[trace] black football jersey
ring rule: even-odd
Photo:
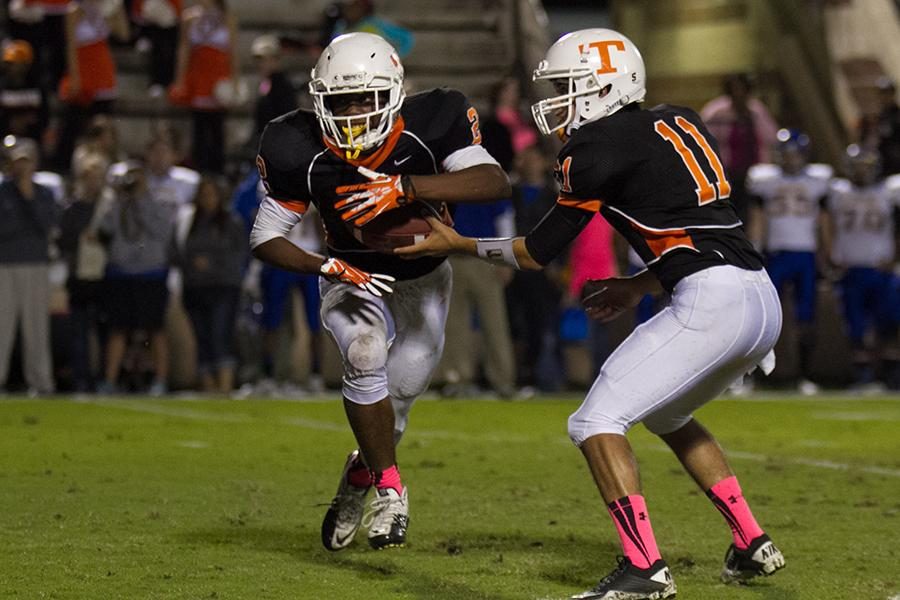
[[[440,173],[442,162],[451,154],[481,141],[477,113],[462,93],[447,89],[435,89],[410,96],[405,101],[388,138],[378,148],[356,160],[346,158],[345,152],[326,142],[313,111],[298,110],[279,117],[267,125],[262,136],[257,164],[268,195],[287,209],[303,214],[311,203],[319,210],[325,230],[328,253],[366,271],[391,275],[399,279],[413,279],[424,275],[436,268],[446,258],[427,258],[407,260],[367,248],[352,235],[352,225],[344,222],[333,205],[340,199],[335,192],[336,187],[368,182],[356,169],[360,166],[385,174],[431,175]]]
[[[559,153],[556,174],[560,189],[559,204],[593,212],[600,212],[629,243],[670,292],[678,280],[690,274],[715,265],[732,265],[757,271],[763,267],[762,259],[747,238],[729,197],[731,189],[718,154],[717,144],[696,113],[688,108],[663,105],[645,111],[634,105],[577,129]]]

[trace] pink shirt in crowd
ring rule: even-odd
[[[613,229],[603,217],[597,214],[572,244],[570,256],[571,278],[569,285],[569,292],[575,298],[579,298],[582,288],[587,280],[607,278],[617,275],[617,271],[613,240]]]

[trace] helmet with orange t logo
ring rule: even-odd
[[[644,101],[646,80],[644,61],[636,46],[625,36],[613,30],[596,28],[576,31],[565,35],[552,45],[534,72],[533,80],[548,80],[556,87],[557,95],[543,100],[532,106],[532,113],[538,127],[545,136],[557,131],[561,136],[569,135],[582,124],[611,115],[627,104]],[[553,125],[547,118],[550,114],[557,118]]]

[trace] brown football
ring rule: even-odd
[[[447,225],[452,226],[453,222],[444,203],[427,203],[423,201],[417,201],[385,213],[361,227],[350,226],[355,239],[367,247],[382,252],[390,253],[393,249],[411,245],[424,240],[431,233],[431,227],[425,217],[430,216],[437,216]]]

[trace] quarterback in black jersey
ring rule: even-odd
[[[434,220],[434,232],[425,241],[395,253],[413,258],[462,253],[528,270],[545,266],[599,213],[619,231],[649,267],[634,277],[590,281],[585,287],[584,303],[589,316],[606,321],[637,305],[643,295],[671,292],[671,304],[632,333],[608,359],[582,405],[568,420],[569,437],[581,448],[619,534],[625,558],[595,588],[572,598],[644,600],[674,597],[676,589],[668,567],[659,554],[640,484],[636,460],[625,434],[638,421],[664,440],[725,518],[734,535],[721,576],[727,583],[771,574],[784,566],[784,558],[755,520],[719,445],[691,414],[757,365],[769,369],[774,361],[772,351],[781,329],[781,310],[777,295],[729,200],[730,186],[714,141],[695,112],[683,107],[661,106],[647,110],[639,106],[646,92],[643,58],[629,39],[610,29],[588,29],[569,34],[554,43],[535,72],[535,79],[550,80],[558,95],[533,105],[534,118],[544,134],[556,133],[566,141],[555,168],[560,191],[558,203],[526,237],[500,239],[467,239]]]
[[[310,88],[315,112],[295,111],[271,121],[263,132],[257,163],[266,192],[250,236],[254,256],[277,267],[298,272],[321,274],[322,322],[339,347],[344,365],[343,390],[345,410],[359,446],[347,459],[336,495],[322,523],[322,542],[329,551],[347,548],[361,525],[366,494],[375,487],[368,538],[374,549],[404,545],[408,520],[408,497],[396,465],[395,446],[404,431],[412,402],[425,390],[441,356],[451,285],[450,267],[444,257],[407,260],[366,247],[356,229],[387,211],[419,199],[432,202],[494,200],[510,195],[508,176],[480,144],[478,114],[459,91],[437,89],[405,98],[402,66],[394,49],[378,35],[356,32],[338,37],[325,49],[312,73]],[[318,209],[326,231],[328,258],[303,251],[285,238],[312,204]]]

